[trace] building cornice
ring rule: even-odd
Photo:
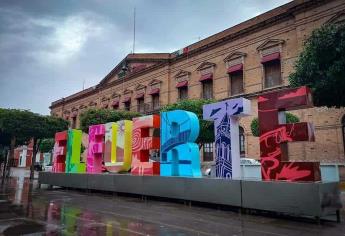
[[[116,67],[101,80],[99,84],[93,87],[59,100],[52,102],[52,105],[48,108],[52,109],[61,105],[95,94],[101,90],[115,86],[134,79],[145,74],[175,63],[179,62],[187,58],[204,52],[232,41],[276,24],[286,21],[286,19],[293,18],[295,14],[321,5],[327,2],[334,1],[332,0],[296,0],[291,2],[246,21],[218,33],[198,42],[188,46],[191,50],[186,53],[176,56],[175,57],[172,53],[164,59],[160,58],[155,59],[135,58],[128,56],[121,61]],[[123,79],[119,79],[108,83],[104,83],[115,74],[114,73],[120,69],[122,65],[129,60],[148,61],[156,61],[159,63],[134,73],[126,75]],[[211,42],[205,43],[205,42],[211,40]]]
[[[203,41],[206,41],[215,38],[215,40],[202,46],[189,50],[188,53],[182,54],[175,57],[171,59],[172,63],[181,61],[188,57],[210,50],[214,48],[225,44],[231,41],[245,36],[249,34],[254,33],[268,27],[282,22],[290,18],[294,18],[294,15],[299,12],[314,8],[325,3],[329,2],[334,0],[296,0],[291,2],[267,12],[225,30],[189,46],[187,47],[192,47]],[[219,38],[216,36],[223,34],[225,35]]]

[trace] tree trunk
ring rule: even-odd
[[[30,180],[34,179],[34,168],[35,162],[37,151],[37,142],[36,138],[33,138],[33,152],[31,161],[30,174]]]
[[[4,180],[6,176],[7,163],[8,163],[9,156],[9,152],[8,147],[5,151],[4,161],[3,164],[2,175],[2,179]]]
[[[10,177],[11,166],[13,165],[14,161],[14,151],[16,144],[16,138],[14,135],[12,138],[11,136],[10,146],[10,150],[9,157],[7,161],[6,172],[6,177]]]

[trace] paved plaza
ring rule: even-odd
[[[24,174],[18,177],[14,177],[2,183],[0,193],[0,235],[18,235],[22,234],[47,235],[158,235],[328,235],[345,235],[345,222],[337,223],[329,221],[324,221],[319,225],[309,220],[260,214],[240,214],[237,210],[221,209],[215,206],[186,205],[180,202],[170,202],[154,199],[141,200],[141,198],[132,196],[120,196],[112,194],[95,192],[91,193],[71,190],[41,188],[37,190],[37,181],[31,183]],[[343,209],[341,218],[345,219],[345,214]],[[345,201],[345,194],[341,194],[344,203]]]

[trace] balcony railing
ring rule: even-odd
[[[159,112],[161,107],[160,104],[159,104],[155,106],[154,105],[153,103],[145,103],[143,104],[137,105],[136,107],[136,111],[141,113],[144,114],[152,114],[157,113]]]

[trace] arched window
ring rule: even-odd
[[[239,139],[240,151],[240,155],[243,156],[245,155],[245,139],[244,130],[240,125],[239,130]]]
[[[343,135],[343,139],[344,153],[345,151],[345,114],[341,120],[341,128]]]

